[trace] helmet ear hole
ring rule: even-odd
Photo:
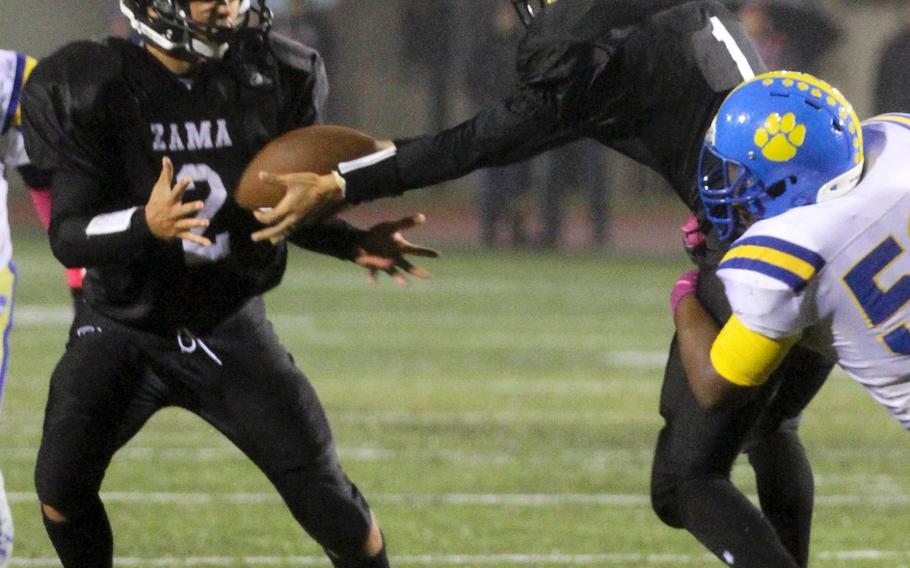
[[[773,184],[766,189],[766,194],[773,198],[776,198],[783,194],[786,190],[788,181],[793,185],[796,181],[796,176],[789,176],[787,179],[781,180]]]

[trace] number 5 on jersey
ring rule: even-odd
[[[873,328],[883,323],[893,316],[906,304],[910,301],[910,275],[904,274],[896,283],[886,290],[879,285],[876,279],[882,272],[905,252],[893,236],[890,236],[881,243],[864,257],[848,272],[844,275],[843,279],[863,313],[868,325]],[[905,322],[901,322],[879,337],[894,354],[910,354],[910,329]]]

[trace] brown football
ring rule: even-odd
[[[326,175],[341,162],[357,159],[379,150],[375,139],[352,128],[335,125],[317,125],[292,130],[273,140],[260,150],[246,167],[236,190],[235,199],[240,206],[249,209],[275,206],[285,193],[283,188],[262,182],[259,178],[260,171],[282,174],[297,172],[309,172]]]

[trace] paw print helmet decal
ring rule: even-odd
[[[781,71],[760,75],[740,85],[724,101],[707,133],[699,164],[698,187],[708,218],[714,225],[721,240],[728,241],[735,236],[737,225],[776,216],[794,207],[820,202],[843,195],[856,186],[861,176],[864,160],[860,122],[850,104],[839,91],[820,79],[804,73]]]

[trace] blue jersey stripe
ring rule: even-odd
[[[15,115],[18,108],[20,95],[26,66],[26,56],[22,53],[17,53],[17,57],[15,77],[13,83],[9,105],[0,130],[0,134],[5,134],[9,129],[12,124]]]
[[[745,258],[736,258],[722,262],[718,267],[718,270],[729,269],[737,269],[748,270],[760,273],[780,281],[787,285],[797,293],[803,290],[809,282],[807,280],[790,271],[763,261]]]
[[[800,259],[813,266],[818,273],[825,265],[825,261],[823,257],[817,253],[811,250],[782,239],[766,236],[755,236],[736,241],[731,249],[736,247],[749,245],[758,246],[769,248],[785,253]]]

